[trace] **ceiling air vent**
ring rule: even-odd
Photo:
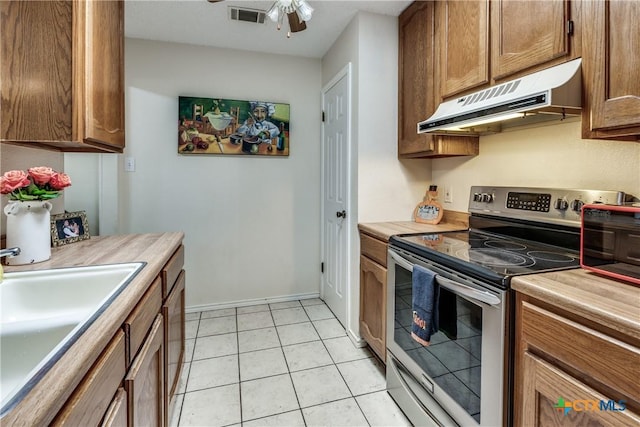
[[[229,16],[231,20],[243,21],[246,22],[263,24],[266,16],[265,11],[252,9],[241,8],[234,6],[228,6]]]

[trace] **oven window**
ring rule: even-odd
[[[412,295],[411,272],[396,264],[395,297],[395,320],[394,341],[420,366],[423,371],[479,423],[480,422],[482,314],[482,308],[441,287],[439,301],[439,331],[431,336],[430,346],[425,347],[411,338],[412,310]]]

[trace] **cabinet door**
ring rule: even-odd
[[[435,64],[435,36],[434,3],[418,1],[411,4],[399,17],[399,54],[398,157],[403,158],[428,157],[439,157],[478,154],[478,137],[438,136],[417,133],[417,123],[431,117],[441,100],[438,91],[439,72]]]
[[[81,426],[98,425],[105,414],[126,372],[125,353],[125,343],[124,334],[120,329],[85,377],[53,421],[51,425],[56,426],[68,425],[73,426]]]
[[[101,427],[127,427],[128,419],[127,396],[126,391],[121,387],[117,391],[115,396],[109,407],[105,416],[101,423]]]
[[[1,133],[0,138],[4,141],[20,141],[25,140],[38,141],[47,140],[70,141],[72,137],[72,112],[70,98],[72,90],[72,70],[71,66],[72,44],[72,2],[56,1],[0,1],[1,33],[0,67],[2,77],[0,81],[1,91]]]
[[[524,374],[523,379],[523,394],[521,403],[522,419],[521,425],[530,426],[615,426],[624,426],[639,425],[640,417],[632,412],[617,401],[595,391],[567,373],[530,353],[525,351],[523,363]],[[607,411],[599,409],[601,400],[609,405]]]
[[[399,16],[399,115],[398,154],[402,155],[434,150],[433,136],[417,133],[417,124],[432,115],[435,110],[436,95],[434,94],[433,87],[436,76],[434,76],[434,45],[433,2],[414,2]]]
[[[582,118],[584,138],[593,138],[632,137],[627,139],[640,140],[640,57],[638,53],[640,44],[640,32],[637,27],[640,20],[640,1],[614,1],[594,0],[583,3],[583,19],[585,23],[582,46],[583,54],[583,68],[585,93]]]
[[[164,385],[164,356],[163,333],[163,316],[158,314],[146,339],[142,348],[135,359],[129,372],[125,378],[124,383],[128,398],[129,413],[128,417],[130,426],[165,426]]]
[[[547,63],[557,58],[568,57],[569,53],[570,36],[567,31],[569,19],[569,2],[565,0],[530,1],[497,0],[491,2],[492,78],[499,79],[525,69]]]
[[[125,321],[123,325],[127,340],[127,366],[130,365],[140,349],[156,316],[160,311],[162,306],[161,287],[161,282],[160,278],[156,278],[136,307],[130,314]]]
[[[65,151],[122,152],[124,145],[124,33],[123,24],[124,2],[120,0],[93,1],[89,0],[67,1],[63,0],[31,1],[0,1],[1,31],[0,46],[1,96],[0,141]]]
[[[362,336],[382,361],[386,361],[386,289],[387,269],[374,262],[367,257],[361,256],[360,259],[360,332]]]
[[[439,38],[438,42],[440,63],[440,85],[442,98],[446,98],[458,93],[489,83],[489,0],[459,1],[436,1],[436,20],[437,24],[436,33]]]
[[[108,149],[117,149],[121,152],[125,145],[124,134],[124,0],[104,0],[100,1],[74,1],[74,29],[74,88],[75,92],[74,113],[74,133],[87,142],[96,145],[106,145]]]
[[[166,404],[168,405],[176,391],[180,376],[183,361],[184,349],[185,327],[185,271],[182,270],[169,296],[163,305],[162,312],[164,318],[165,358],[166,364],[165,364],[167,395]]]

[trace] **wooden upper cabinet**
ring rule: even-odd
[[[570,55],[570,37],[569,30],[573,31],[573,24],[569,24],[570,14],[569,2],[565,0],[533,1],[493,0],[491,4],[491,57],[492,79],[497,80],[529,68],[544,64],[554,65],[567,60]]]
[[[429,145],[431,136],[417,133],[417,123],[429,117],[435,110],[436,98],[433,89],[435,79],[434,72],[434,51],[433,2],[414,2],[399,16],[399,136],[399,155],[419,152]]]
[[[0,141],[56,149],[62,151],[97,152],[123,152],[124,141],[124,2],[120,0],[96,1],[84,0],[62,1],[0,1],[1,23],[1,105],[3,114],[0,120]]]
[[[614,138],[640,140],[640,57],[638,49],[640,45],[640,33],[637,26],[640,21],[640,1],[614,1],[594,0],[583,3],[583,18],[585,27],[583,33],[583,75],[584,93],[582,127],[583,138]]]
[[[439,80],[439,72],[435,64],[435,39],[434,2],[420,1],[411,4],[399,17],[399,79],[398,156],[402,158],[423,157],[441,157],[478,154],[478,137],[438,136],[417,133],[417,124],[431,116],[440,102],[439,88],[436,84]]]
[[[436,34],[439,39],[440,77],[441,97],[445,98],[464,91],[489,83],[489,0],[459,1],[439,1],[435,3],[436,17]]]

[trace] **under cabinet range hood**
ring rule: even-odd
[[[519,126],[554,119],[558,121],[570,116],[580,115],[582,93],[581,66],[581,59],[580,58],[516,79],[441,103],[431,118],[418,123],[418,133],[451,134],[482,134],[499,132],[502,128]]]

